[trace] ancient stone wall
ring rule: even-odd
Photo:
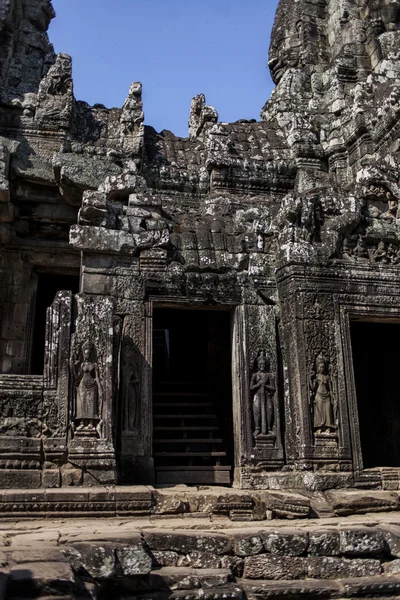
[[[234,432],[234,485],[245,488],[261,488],[276,484],[291,487],[325,488],[361,485],[383,486],[383,473],[363,468],[349,325],[354,319],[398,321],[400,247],[398,142],[399,80],[398,34],[400,18],[397,2],[354,0],[305,0],[280,2],[272,36],[269,65],[277,87],[262,110],[260,121],[218,122],[218,115],[201,94],[192,100],[188,139],[144,125],[141,83],[133,83],[121,110],[75,101],[70,56],[53,54],[45,31],[53,14],[50,2],[7,1],[0,4],[1,47],[5,57],[0,77],[0,277],[0,364],[0,485],[26,487],[111,483],[123,480],[144,483],[153,482],[152,411],[153,310],[160,306],[213,307],[232,314],[232,372]],[[43,376],[32,374],[32,356],[44,348],[34,346],[34,322],[41,275],[79,277],[79,295],[60,291],[48,313]]]

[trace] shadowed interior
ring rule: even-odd
[[[153,370],[153,410],[154,432],[153,441],[157,483],[230,483],[233,444],[231,367],[230,312],[216,311],[168,309],[157,309],[154,318]]]
[[[400,324],[387,323],[353,322],[351,326],[353,359],[356,387],[363,462],[364,468],[381,467],[400,467],[400,412],[399,389],[397,377],[400,361],[400,348],[398,342],[400,331]]]

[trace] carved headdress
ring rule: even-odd
[[[90,355],[91,354],[92,346],[91,342],[88,340],[87,340],[82,344],[81,349],[83,356],[87,353],[86,352]]]
[[[322,367],[327,368],[328,362],[327,358],[321,353],[317,356],[316,361],[316,365],[317,371],[319,366],[324,366]]]
[[[269,363],[270,363],[269,359],[266,354],[265,350],[260,350],[256,361],[258,369],[265,368],[269,368]]]

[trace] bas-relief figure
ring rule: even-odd
[[[335,400],[334,399],[334,391],[331,377],[328,372],[328,361],[321,353],[316,360],[316,372],[311,374],[310,383],[311,397],[312,401],[313,427],[314,432],[318,434],[327,433],[333,433],[336,429],[336,419],[334,415]]]
[[[125,343],[122,348],[121,367],[122,410],[123,414],[123,418],[122,427],[124,431],[132,431],[136,429],[138,425],[139,415],[140,389],[140,373],[138,361],[138,354],[132,343]]]
[[[260,352],[256,361],[257,371],[252,376],[250,384],[250,390],[253,395],[253,408],[254,430],[254,437],[256,438],[260,435],[266,435],[272,433],[274,424],[274,404],[273,399],[276,389],[273,375],[270,372],[270,361],[263,350]]]
[[[102,417],[102,388],[100,380],[98,364],[93,359],[95,352],[95,348],[88,341],[82,345],[80,352],[81,357],[75,360],[73,367],[75,394],[75,402],[73,414],[73,422],[75,432],[90,432],[99,431],[99,427]]]
[[[112,433],[121,430],[138,454],[131,463],[151,465],[151,397],[145,369],[151,370],[151,326],[134,322],[138,346],[148,352],[145,366],[134,348],[124,348],[119,326],[134,304],[146,312],[149,297],[190,306],[213,306],[246,315],[247,306],[273,307],[278,340],[267,347],[275,370],[272,374],[266,352],[260,350],[255,365],[248,364],[248,356],[254,356],[259,343],[243,352],[234,387],[238,438],[235,442],[236,469],[250,471],[246,486],[263,486],[268,468],[347,472],[354,485],[358,433],[345,415],[357,411],[355,393],[348,382],[350,352],[338,311],[360,304],[367,310],[396,311],[400,289],[399,151],[400,67],[397,37],[400,24],[398,0],[280,0],[271,39],[269,67],[276,86],[259,119],[220,123],[217,112],[200,93],[192,102],[187,139],[144,125],[141,83],[134,83],[122,108],[110,110],[100,105],[90,106],[74,99],[71,58],[54,54],[45,30],[54,14],[50,0],[7,0],[0,18],[0,52],[8,58],[0,75],[0,213],[1,275],[5,294],[0,289],[0,368],[0,408],[9,397],[21,397],[21,406],[30,406],[29,419],[39,419],[27,428],[24,412],[12,415],[1,408],[0,437],[39,438],[39,420],[47,424],[40,436],[60,439],[60,462],[82,447],[102,471],[106,441],[113,461]],[[55,360],[53,383],[30,376],[35,269],[51,269],[56,255],[55,273],[79,275],[81,293],[93,331],[78,327],[75,311],[63,325],[62,356],[68,356],[66,369]],[[89,298],[99,306],[108,301],[110,318],[102,332]],[[87,339],[108,342],[107,359],[102,348],[80,345]],[[42,418],[34,402],[54,408],[51,419]],[[331,362],[336,352],[334,377],[327,359],[316,354],[328,346]],[[54,425],[57,414],[68,414],[71,427]],[[239,347],[245,346],[243,325],[235,322]],[[321,311],[322,295],[333,308]],[[313,375],[303,366],[316,363]],[[256,465],[262,473],[259,479],[251,469]],[[24,14],[34,14],[28,27]],[[85,469],[85,453],[78,458]],[[53,338],[60,325],[53,323]]]

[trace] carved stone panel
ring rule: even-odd
[[[151,372],[145,356],[145,308],[143,303],[134,303],[131,308],[131,314],[125,316],[123,321],[120,351],[120,366],[118,408],[118,417],[120,437],[119,448],[121,473],[123,480],[132,482],[151,481],[153,477],[152,445],[151,441],[152,433]]]
[[[279,397],[279,380],[276,339],[276,319],[273,307],[262,305],[250,305],[245,307],[246,349],[249,377],[247,390],[248,408],[250,414],[249,421],[251,431],[250,442],[251,452],[250,456],[251,462],[260,468],[268,470],[279,467],[283,464],[283,452],[281,436],[281,419]]]
[[[69,414],[69,461],[83,470],[87,477],[88,484],[93,481],[104,483],[115,481],[115,455],[113,435],[113,400],[114,388],[113,384],[115,359],[114,352],[114,332],[113,305],[111,299],[80,294],[76,296],[76,310],[75,331],[72,336],[70,359],[71,378],[73,382]]]
[[[282,290],[282,307],[283,327],[288,379],[290,387],[290,398],[289,407],[292,426],[287,429],[287,438],[293,438],[287,445],[289,461],[300,469],[338,471],[348,468],[350,459],[348,443],[348,428],[346,407],[339,391],[338,367],[341,339],[336,327],[336,307],[334,293],[323,288],[310,290],[302,275],[297,279],[291,278],[289,286]]]
[[[47,310],[45,350],[44,383],[44,409],[45,423],[49,433],[44,441],[45,460],[49,467],[54,463],[59,463],[65,460],[69,422],[68,413],[69,409],[68,402],[70,386],[69,358],[72,311],[72,292],[58,292],[51,307]]]

